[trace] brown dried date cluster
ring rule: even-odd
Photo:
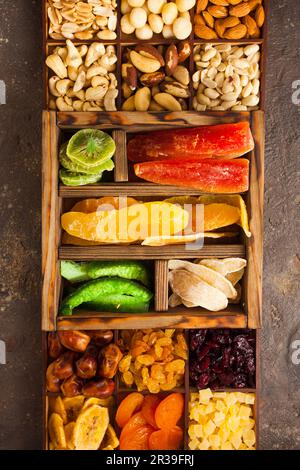
[[[48,338],[48,353],[49,357],[52,361],[48,366],[46,374],[47,390],[50,392],[62,392],[65,397],[73,397],[81,394],[87,397],[106,398],[113,394],[115,385],[113,379],[116,374],[119,363],[123,355],[119,347],[112,342],[114,333],[110,330],[104,330],[102,331],[85,332],[77,331],[61,331],[57,333],[49,333]]]

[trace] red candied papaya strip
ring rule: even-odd
[[[166,160],[151,162],[147,162],[134,165],[135,174],[142,179],[158,184],[171,185],[193,188],[206,193],[225,193],[230,194],[244,192],[248,190],[249,174],[249,161],[246,159],[228,160],[212,159],[205,159],[201,160],[195,159],[187,159],[179,161],[174,159],[172,160]]]
[[[248,121],[238,123],[217,125],[213,126],[204,126],[192,128],[186,128],[161,131],[156,131],[145,134],[136,135],[133,139],[129,141],[127,149],[129,160],[135,162],[142,162],[160,159],[178,158],[196,158],[201,159],[211,157],[219,157],[229,159],[239,157],[254,149],[254,142]]]

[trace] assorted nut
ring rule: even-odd
[[[61,111],[116,111],[116,106],[115,102],[118,95],[117,83],[117,79],[115,74],[117,58],[115,46],[111,45],[105,46],[104,44],[95,42],[89,46],[85,45],[75,46],[69,38],[66,42],[66,47],[56,47],[46,60],[46,64],[55,74],[49,78],[49,89],[50,95],[49,108]]]
[[[179,40],[184,40],[192,33],[192,24],[189,11],[195,6],[197,0],[176,0],[172,1],[164,0],[121,0],[121,11],[122,15],[121,22],[121,30],[123,34],[130,35],[134,33],[137,38],[141,40],[148,40],[152,38],[154,34],[162,34],[164,38],[175,38]]]
[[[218,38],[222,38],[230,40],[238,40],[244,38],[260,38],[260,30],[264,23],[265,19],[265,13],[262,0],[197,0],[195,20],[195,33],[199,38],[207,40],[213,40]]]
[[[124,54],[122,66],[122,77],[123,81],[122,86],[123,101],[122,110],[127,111],[179,111],[188,109],[188,99],[190,95],[189,87],[190,77],[188,68],[184,64],[191,53],[191,46],[187,41],[183,41],[177,45],[173,44],[167,47],[160,46],[156,47],[148,44],[141,44],[132,49],[126,49]]]
[[[47,5],[47,10],[49,21],[49,36],[54,40],[66,39],[89,40],[96,38],[109,41],[115,40],[117,36],[115,31],[117,26],[117,0],[48,0]]]
[[[212,44],[196,45],[193,52],[196,70],[192,76],[194,90],[197,92],[193,99],[193,108],[198,111],[203,111],[210,109],[217,111],[224,111],[228,110],[243,111],[257,109],[260,99],[260,70],[259,66],[260,56],[260,45],[252,44],[245,46],[233,46],[229,44],[212,45]]]

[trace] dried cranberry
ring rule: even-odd
[[[255,360],[253,356],[248,356],[246,360],[246,370],[250,375],[254,375],[255,371]]]
[[[199,361],[200,361],[209,353],[210,349],[209,345],[207,344],[203,346],[200,351],[199,351],[197,356]]]
[[[245,375],[243,374],[239,374],[234,378],[234,382],[233,383],[236,388],[245,388],[247,383],[247,379]]]
[[[233,382],[235,378],[235,377],[232,371],[229,370],[229,371],[219,374],[219,378],[222,385],[226,386],[230,386]]]
[[[230,366],[231,348],[232,347],[226,347],[223,352],[223,356],[222,358],[221,365],[222,371],[223,371]]]
[[[234,342],[235,346],[237,349],[245,354],[252,354],[253,352],[253,350],[251,346],[248,342],[246,338],[242,335],[239,335],[234,338]]]
[[[208,372],[203,372],[199,377],[197,383],[197,387],[200,389],[207,387],[208,383],[209,385],[210,377],[210,373]]]

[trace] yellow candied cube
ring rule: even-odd
[[[203,427],[204,435],[208,436],[214,433],[216,426],[212,420],[209,420]]]
[[[190,402],[196,402],[194,401],[198,402],[199,396],[199,394],[195,392],[191,392],[193,393],[190,393]]]
[[[255,394],[253,393],[246,393],[244,398],[245,399],[244,403],[250,405],[254,405],[255,401]]]
[[[255,425],[255,420],[251,418],[246,419],[242,418],[241,419],[240,424],[244,431],[245,430],[253,429]]]
[[[242,443],[238,450],[248,450],[248,447],[243,443]]]
[[[210,448],[210,444],[208,440],[207,439],[203,439],[199,445],[199,450],[208,450]]]
[[[192,439],[200,438],[203,437],[203,426],[199,424],[193,424],[189,426],[189,432],[188,430],[189,436]]]
[[[240,405],[241,404],[237,403],[232,405],[231,405],[229,409],[229,412],[231,416],[237,416],[239,415]]]
[[[220,450],[233,450],[232,444],[228,441],[224,443],[223,443],[220,448]]]
[[[227,442],[230,434],[230,432],[227,428],[226,425],[222,425],[220,429],[218,435],[219,433],[219,435],[223,444],[224,442],[225,444],[226,440]]]
[[[245,405],[241,405],[238,414],[240,418],[249,419],[251,413],[251,409],[250,407]]]
[[[211,400],[206,406],[206,414],[210,414],[215,412],[215,406],[213,402]]]
[[[226,393],[225,402],[228,407],[230,407],[236,403],[237,402],[237,398],[234,392],[228,392]]]
[[[218,427],[224,422],[225,418],[225,414],[223,412],[219,411],[220,412],[215,412],[215,414],[213,420],[216,426]]]
[[[219,411],[226,412],[226,407],[225,403],[221,400],[217,400],[215,404],[215,409]]]
[[[195,450],[197,449],[199,445],[199,441],[197,439],[193,439],[189,442],[188,446],[190,450]]]
[[[226,392],[214,392],[213,394],[213,398],[216,399],[224,400],[226,397]]]
[[[202,390],[199,391],[199,403],[204,404],[208,404],[210,400],[213,396],[213,394],[209,388]]]
[[[221,440],[219,436],[220,435],[215,434],[211,434],[208,438],[208,440],[210,444],[211,447],[219,448],[221,444]]]
[[[247,447],[252,447],[255,443],[256,439],[255,432],[251,429],[249,430],[244,431],[243,436],[243,440]]]
[[[230,416],[227,420],[227,426],[230,431],[235,432],[239,429],[240,423],[240,418],[237,416]]]
[[[238,450],[242,443],[242,441],[240,433],[231,433],[229,440],[233,446],[235,450]]]

